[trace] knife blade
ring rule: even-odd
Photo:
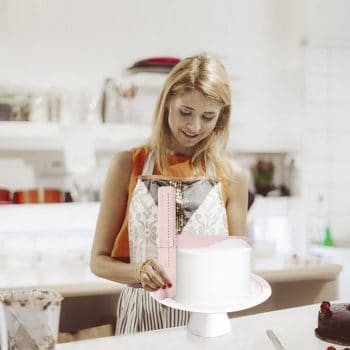
[[[285,350],[285,349],[281,343],[280,341],[275,334],[271,329],[267,329],[266,332],[267,335],[269,339],[270,339],[276,350]]]

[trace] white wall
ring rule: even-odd
[[[293,52],[296,41],[288,28],[294,23],[296,13],[293,1],[263,0],[224,0],[217,2],[209,0],[150,0],[146,1],[98,0],[1,0],[0,29],[1,52],[0,59],[0,85],[8,84],[44,87],[52,86],[79,90],[86,89],[98,92],[106,76],[120,77],[122,71],[136,60],[150,56],[165,55],[182,57],[202,52],[214,53],[223,59],[231,75],[239,76],[239,80],[233,82],[233,94],[235,109],[234,119],[238,122],[259,124],[261,134],[271,134],[267,125],[272,124],[272,130],[279,129],[273,125],[282,121],[287,124],[291,117],[295,117],[298,104],[297,88],[300,77],[297,73],[299,60]]]
[[[338,243],[350,240],[350,207],[349,203],[350,193],[350,121],[349,117],[350,109],[350,24],[348,16],[350,12],[350,2],[345,0],[308,0],[306,10],[306,37],[308,45],[305,50],[304,76],[305,116],[303,123],[303,172],[302,191],[307,203],[308,213],[312,215],[318,195],[324,195],[326,202],[325,210],[335,239]],[[309,232],[313,239],[320,239],[315,233]]]
[[[122,69],[131,64],[134,60],[154,55],[167,55],[184,56],[203,51],[214,51],[220,54],[234,53],[234,58],[241,66],[245,61],[246,53],[250,46],[246,41],[247,35],[240,35],[249,31],[249,21],[246,20],[249,9],[248,3],[233,1],[224,1],[216,7],[211,1],[141,1],[133,0],[129,1],[111,0],[96,1],[16,0],[6,1],[7,23],[2,25],[1,37],[3,41],[1,60],[2,66],[7,65],[7,69],[3,69],[2,80],[21,83],[48,83],[76,87],[98,84],[108,75],[118,75]]]
[[[306,26],[307,38],[310,45],[318,47],[322,46],[337,47],[343,47],[350,46],[350,28],[349,21],[350,3],[346,0],[306,0],[304,9],[306,18]]]
[[[306,51],[305,63],[305,111],[303,148],[304,152],[303,194],[307,200],[309,208],[313,207],[319,195],[324,195],[326,202],[329,222],[338,241],[350,241],[350,233],[349,200],[350,196],[350,122],[349,118],[350,106],[350,48],[309,47]]]

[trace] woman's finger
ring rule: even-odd
[[[152,259],[151,262],[151,264],[156,272],[160,275],[161,278],[165,285],[166,284],[171,284],[171,282],[165,271],[158,261],[157,261],[154,259]]]
[[[145,286],[149,287],[155,290],[157,290],[160,288],[155,284],[147,273],[143,272],[142,276],[141,281],[142,286],[145,288]]]
[[[155,270],[151,264],[150,264],[146,266],[144,271],[145,271],[150,279],[158,288],[163,287],[165,283],[164,284],[163,280],[156,270]]]

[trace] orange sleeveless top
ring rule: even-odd
[[[132,149],[132,168],[128,190],[128,199],[126,213],[121,227],[116,237],[113,248],[111,253],[111,257],[116,258],[128,258],[129,256],[128,222],[128,214],[132,197],[138,178],[142,173],[145,163],[150,152],[150,148],[146,145],[141,147]],[[191,157],[180,155],[172,155],[169,160],[169,167],[167,170],[167,176],[173,177],[186,178],[193,177],[193,171],[191,167]],[[223,200],[226,205],[227,199],[227,182],[222,180],[222,190]],[[156,165],[152,175],[161,175]],[[220,169],[217,169],[217,175],[220,180]]]

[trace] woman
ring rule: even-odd
[[[159,186],[170,185],[175,186],[177,201],[177,233],[237,235],[245,235],[248,193],[246,176],[241,169],[227,160],[224,155],[229,132],[231,102],[229,82],[223,65],[216,59],[210,56],[197,56],[184,59],[173,68],[168,77],[161,92],[156,108],[151,139],[147,145],[116,154],[112,161],[105,181],[91,258],[91,269],[97,276],[128,285],[122,292],[118,302],[116,334],[121,334],[186,325],[189,317],[187,312],[163,306],[153,299],[148,292],[171,286],[171,282],[157,260],[157,190]]]

